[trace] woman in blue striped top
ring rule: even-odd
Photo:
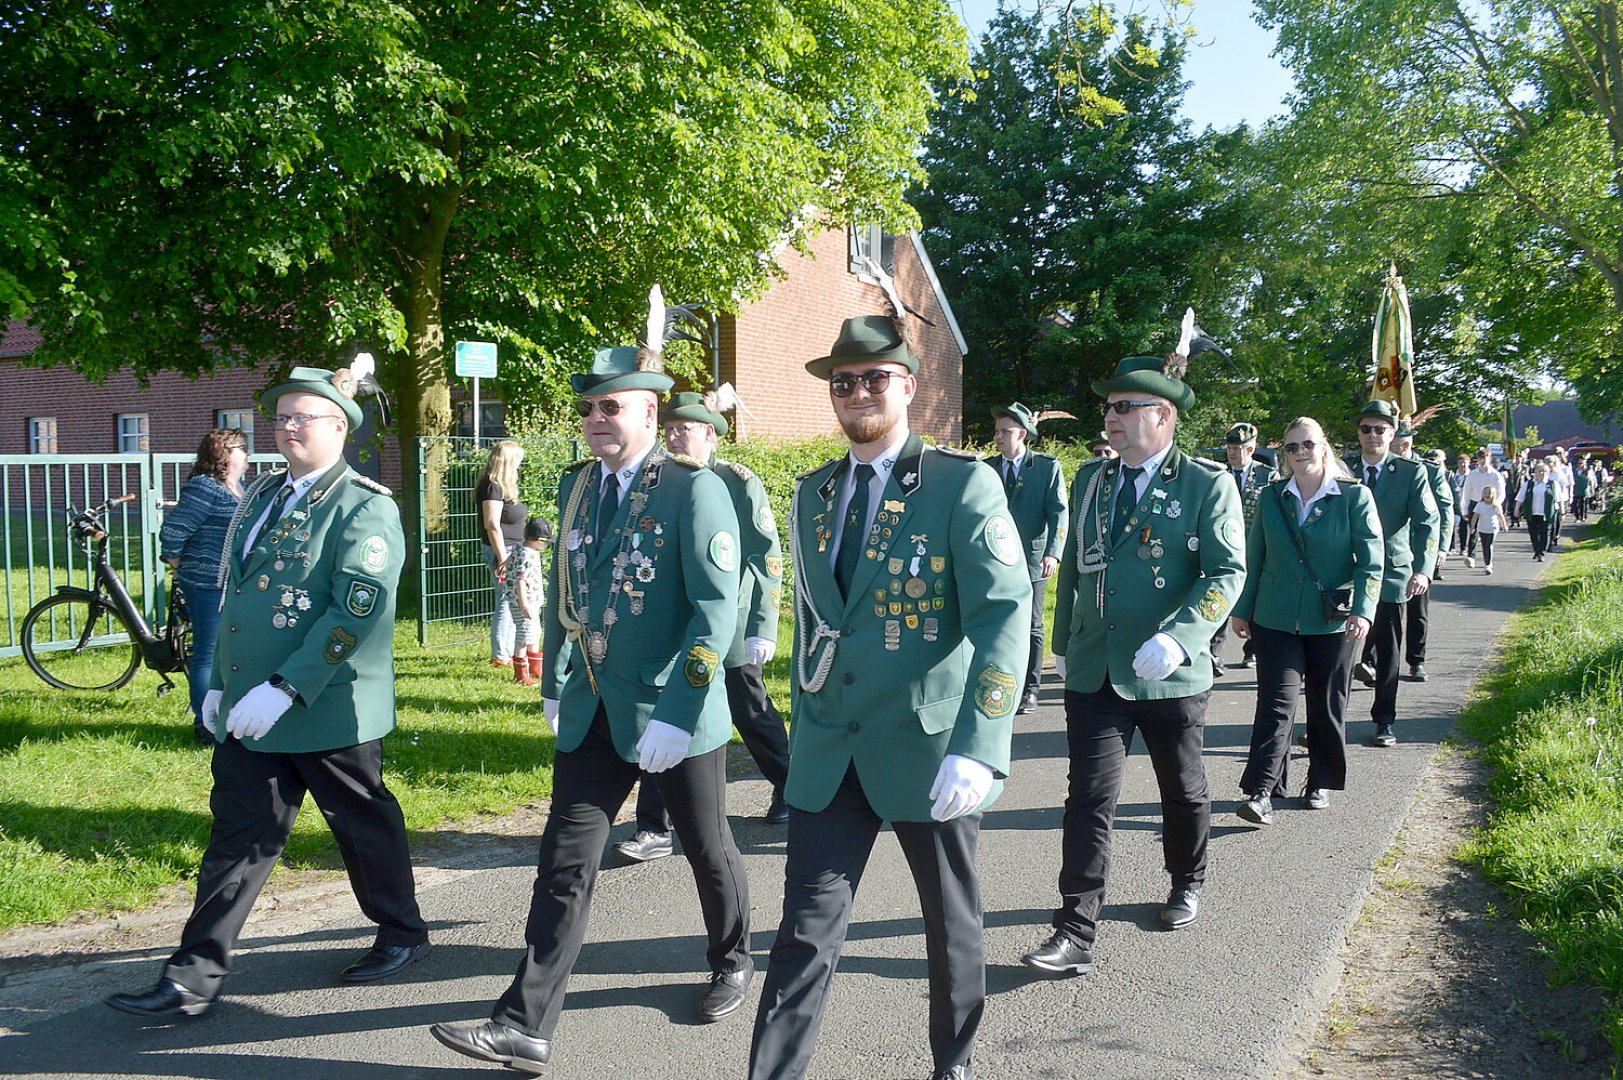
[[[192,653],[187,671],[195,734],[199,742],[214,743],[201,721],[201,706],[209,685],[218,630],[223,590],[220,585],[227,528],[243,495],[242,481],[248,461],[246,441],[240,430],[215,428],[202,439],[191,473],[181,491],[177,505],[166,516],[160,533],[161,559],[174,570],[192,620]]]

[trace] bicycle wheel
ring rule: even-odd
[[[74,690],[111,690],[123,687],[134,677],[141,660],[140,646],[120,613],[84,596],[60,595],[43,600],[27,613],[21,628],[22,651],[29,668],[52,687]]]

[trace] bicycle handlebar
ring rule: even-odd
[[[136,501],[139,497],[137,493],[127,493],[110,499],[97,506],[81,511],[76,511],[70,505],[68,512],[70,523],[75,530],[90,539],[99,541],[107,535],[101,516],[108,510],[115,506]]]

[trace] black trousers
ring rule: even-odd
[[[1532,545],[1533,555],[1537,557],[1542,556],[1547,550],[1549,536],[1548,521],[1544,516],[1534,515],[1527,518],[1528,532]]]
[[[537,874],[525,931],[526,950],[513,981],[493,1009],[492,1020],[535,1037],[551,1039],[563,1006],[567,981],[584,941],[594,884],[613,819],[639,776],[638,764],[623,760],[615,749],[602,703],[580,748],[555,757],[552,808],[540,841]],[[665,795],[694,876],[709,940],[706,959],[712,973],[732,973],[748,966],[749,899],[746,876],[725,813],[725,746],[650,776]]]
[[[1038,578],[1032,582],[1032,610],[1027,674],[1023,689],[1022,698],[1035,698],[1040,687],[1042,667],[1045,657],[1045,604],[1050,578]]]
[[[376,946],[411,946],[427,941],[427,930],[419,911],[402,811],[382,780],[382,740],[330,751],[292,754],[263,753],[247,749],[234,737],[216,746],[212,759],[211,836],[202,860],[194,907],[182,933],[181,945],[164,968],[164,976],[202,996],[214,998],[230,968],[230,955],[255,902],[285,846],[307,792],[312,796],[335,837],[361,911],[377,925]]]
[[[1107,679],[1099,691],[1090,693],[1064,692],[1070,765],[1068,793],[1064,805],[1061,867],[1058,882],[1062,905],[1054,912],[1052,925],[1082,944],[1092,944],[1105,897],[1111,851],[1111,834],[1126,761],[1135,730],[1141,732],[1157,778],[1162,802],[1164,862],[1174,888],[1204,883],[1211,812],[1210,795],[1202,757],[1206,707],[1210,691],[1182,698],[1136,701],[1121,698]]]
[[[1562,535],[1563,513],[1558,506],[1548,520],[1549,532],[1549,546],[1553,547]]]
[[[1306,727],[1310,759],[1305,788],[1344,789],[1346,772],[1345,717],[1355,645],[1344,633],[1305,635],[1268,628],[1254,622],[1250,625],[1257,648],[1258,696],[1247,765],[1241,780],[1241,790],[1249,795],[1261,791],[1275,797],[1288,794],[1290,742],[1298,700],[1306,683]]]
[[[849,768],[827,809],[813,813],[791,807],[788,829],[783,918],[772,950],[753,1035],[748,1076],[752,1080],[803,1080],[809,1067],[831,984],[847,932],[855,895],[883,821],[873,811],[853,767]],[[942,1073],[969,1060],[985,1003],[985,966],[981,905],[976,858],[981,815],[975,812],[943,823],[898,821],[890,823],[913,875],[923,915],[929,985],[928,1038],[935,1072]]]
[[[1493,548],[1496,534],[1490,533],[1482,533],[1480,536],[1482,546],[1483,560],[1485,568],[1491,568],[1493,561]]]
[[[1382,601],[1378,603],[1370,635],[1370,644],[1376,676],[1371,718],[1379,727],[1395,723],[1399,673],[1399,658],[1403,648],[1404,623],[1403,616],[1404,602],[1390,602]]]
[[[776,792],[781,793],[787,778],[789,762],[789,744],[784,720],[768,696],[761,665],[745,665],[725,669],[724,678],[732,721],[760,771]],[[644,782],[639,789],[636,811],[637,830],[663,833],[671,831],[671,821],[657,784]]]
[[[1411,667],[1425,663],[1426,658],[1429,623],[1429,601],[1430,595],[1429,591],[1415,595],[1404,603],[1406,622],[1405,662]],[[1482,539],[1485,560],[1491,562],[1491,538],[1485,535]]]

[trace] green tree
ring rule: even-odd
[[[1245,132],[1192,136],[1176,114],[1185,86],[1179,75],[1185,38],[1135,17],[1119,24],[1060,24],[1045,14],[1005,9],[993,19],[972,60],[975,76],[950,93],[926,143],[925,161],[931,182],[912,196],[924,223],[923,234],[970,347],[965,374],[966,421],[980,424],[989,405],[1016,398],[1037,406],[1089,407],[1088,383],[1111,370],[1123,355],[1172,348],[1184,307],[1194,304],[1207,331],[1221,338],[1237,265],[1228,253],[1243,230],[1243,194],[1221,183],[1227,160],[1249,138]],[[1121,107],[1110,115],[1078,116],[1054,71],[1080,65],[1083,83]],[[1219,381],[1233,373],[1213,360]]]
[[[41,362],[71,362],[92,377],[123,368],[198,372],[239,361],[343,362],[361,345],[380,355],[380,376],[397,397],[400,443],[449,430],[452,421],[445,335],[494,339],[504,348],[503,396],[532,410],[556,403],[593,342],[631,338],[653,281],[673,299],[731,308],[767,282],[763,253],[815,223],[808,213],[905,223],[910,216],[900,194],[916,172],[916,149],[935,101],[930,87],[963,71],[964,31],[943,0],[664,0],[576,0],[426,3],[419,0],[227,0],[150,4],[17,0],[0,7],[0,62],[9,83],[0,111],[8,154],[0,176],[0,302],[26,312],[47,339]],[[407,518],[414,521],[419,493],[408,469]]]

